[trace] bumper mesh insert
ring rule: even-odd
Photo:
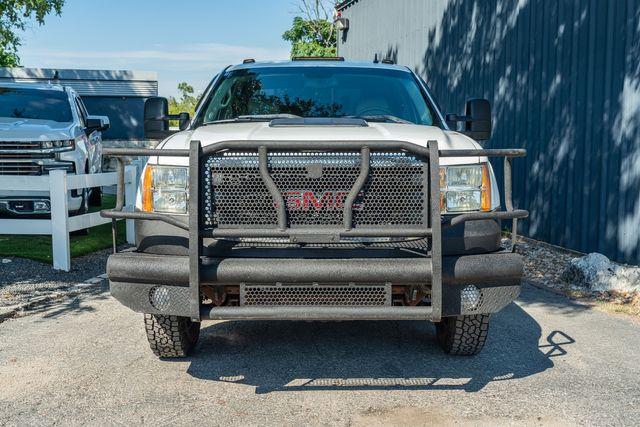
[[[316,284],[274,285],[245,284],[240,286],[240,305],[249,306],[382,306],[391,305],[391,284],[362,285],[349,284],[341,285],[320,285]]]

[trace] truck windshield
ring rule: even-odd
[[[373,121],[433,125],[433,115],[417,83],[411,73],[399,70],[352,67],[318,67],[300,66],[296,67],[270,67],[235,70],[225,73],[205,105],[199,123],[204,124],[236,120],[269,120],[278,115],[331,118],[353,117]]]
[[[34,119],[47,120],[59,122],[69,122],[73,121],[71,110],[67,94],[61,91],[15,88],[0,87],[0,117],[24,119]]]

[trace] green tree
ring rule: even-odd
[[[21,40],[16,33],[19,31],[24,31],[31,19],[35,19],[38,24],[42,25],[46,16],[52,13],[60,16],[65,0],[0,0],[0,67],[18,66],[20,62],[18,54],[18,49],[21,44]]]
[[[178,89],[181,95],[177,98],[173,97],[169,97],[169,114],[178,114],[184,112],[188,112],[192,118],[194,114],[196,106],[199,100],[199,96],[194,96],[194,88],[186,82],[182,82],[178,84]],[[171,123],[171,125],[177,125],[177,120],[175,123]]]
[[[337,32],[334,25],[330,20],[329,10],[333,3],[326,0],[301,0],[299,7],[299,13],[303,16],[296,16],[293,20],[292,27],[283,34],[283,39],[292,43],[291,57],[307,56],[328,57],[335,57],[337,54]]]

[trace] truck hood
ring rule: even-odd
[[[248,123],[228,123],[203,126],[191,131],[186,131],[175,134],[160,144],[158,148],[169,149],[184,149],[189,147],[190,140],[200,140],[204,146],[227,140],[305,140],[312,141],[393,140],[410,142],[422,146],[426,146],[429,140],[437,140],[440,149],[476,149],[481,148],[476,142],[466,136],[456,132],[443,130],[437,127],[405,124],[377,123],[369,123],[368,127],[326,126],[286,126],[270,127],[268,122],[252,122]],[[477,157],[466,157],[464,158],[442,158],[440,164],[476,163],[484,160]],[[150,164],[158,161],[162,164],[185,165],[189,162],[187,158],[162,157],[157,159],[150,159]]]
[[[48,120],[28,119],[21,119],[0,117],[0,141],[45,141],[54,140],[75,139],[74,130],[75,124],[71,123],[62,123]]]

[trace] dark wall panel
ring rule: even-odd
[[[130,97],[105,97],[83,96],[82,98],[89,113],[93,115],[104,115],[109,117],[111,126],[103,135],[104,140],[129,140],[144,139],[144,126],[143,122],[144,114],[144,105],[146,98]]]
[[[487,147],[523,147],[529,151],[527,159],[517,161],[514,189],[517,204],[531,211],[531,218],[523,223],[524,232],[532,237],[585,252],[599,251],[616,260],[640,263],[640,0],[402,0],[403,8],[385,0],[358,0],[342,11],[352,27],[339,44],[339,54],[349,59],[371,60],[375,54],[392,57],[420,73],[430,85],[439,102],[447,112],[461,112],[466,98],[483,97],[493,101],[495,132]]]

